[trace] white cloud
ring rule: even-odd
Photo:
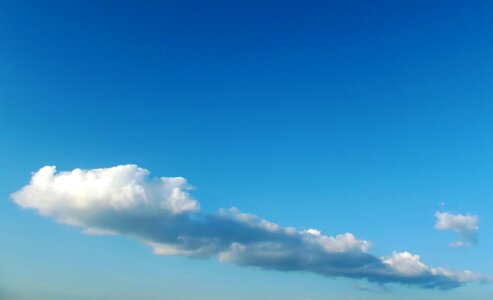
[[[416,276],[424,273],[430,270],[428,267],[420,261],[420,257],[418,255],[414,255],[408,252],[393,252],[392,256],[382,258],[383,263],[389,266],[393,269],[402,274],[406,276]]]
[[[302,232],[303,239],[308,243],[312,243],[317,245],[329,252],[338,252],[342,253],[345,252],[356,251],[367,252],[371,246],[371,243],[367,241],[357,239],[353,234],[349,233],[339,234],[334,237],[322,235],[320,231],[313,229],[309,229]]]
[[[122,165],[117,167],[87,170],[75,169],[69,172],[57,172],[55,166],[45,166],[33,174],[30,184],[12,195],[13,200],[22,207],[35,209],[43,215],[52,217],[60,222],[81,227],[96,214],[102,214],[112,212],[117,212],[135,215],[180,214],[198,211],[200,206],[188,193],[189,187],[185,179],[181,177],[164,177],[147,181],[148,171],[135,165]]]
[[[449,244],[452,247],[466,247],[477,242],[477,232],[479,228],[478,224],[479,222],[479,217],[475,215],[454,214],[447,212],[443,212],[437,211],[435,215],[437,219],[435,224],[435,228],[439,230],[450,230],[455,232],[460,235],[461,240],[453,242]]]
[[[253,214],[244,213],[235,208],[221,209],[216,214],[201,214],[198,202],[189,195],[190,186],[183,177],[165,177],[148,179],[149,171],[134,165],[123,165],[110,168],[86,170],[76,169],[69,172],[57,172],[55,167],[47,166],[34,173],[29,184],[11,195],[13,201],[23,208],[32,209],[59,222],[81,228],[83,233],[100,235],[119,234],[138,240],[152,248],[156,255],[180,255],[199,258],[217,257],[221,261],[243,265],[283,271],[306,271],[325,276],[344,276],[352,278],[362,278],[381,283],[392,282],[444,289],[456,287],[468,281],[483,277],[472,273],[457,273],[441,268],[431,268],[421,262],[419,256],[406,252],[395,252],[389,257],[378,257],[368,253],[371,243],[348,233],[329,236],[316,229],[299,230],[278,225]],[[447,228],[457,223],[448,221],[445,226],[440,222],[440,228]],[[453,228],[471,228],[464,225]]]

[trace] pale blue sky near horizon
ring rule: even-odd
[[[308,3],[289,1],[212,2],[150,1],[145,4],[135,1],[67,2],[3,1],[0,5],[0,216],[0,298],[11,299],[313,299],[492,299],[493,285],[473,283],[447,291],[389,284],[388,290],[362,280],[322,277],[307,273],[269,271],[206,260],[156,256],[145,246],[124,237],[82,235],[79,229],[62,225],[12,204],[8,196],[29,182],[31,173],[46,165],[56,165],[58,170],[89,169],[133,163],[149,170],[152,176],[183,176],[194,188],[191,192],[206,213],[233,206],[281,225],[302,229],[315,228],[329,235],[350,232],[373,243],[372,253],[383,256],[399,250],[418,254],[426,264],[493,275],[492,173],[493,165],[493,1],[315,1]],[[441,209],[455,213],[479,215],[478,245],[454,250],[447,245],[457,237],[451,232],[436,231],[434,213]]]

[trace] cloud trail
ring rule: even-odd
[[[427,288],[451,289],[470,281],[482,281],[483,277],[469,271],[455,272],[442,268],[430,267],[421,262],[420,257],[407,252],[395,252],[388,256],[380,257],[370,254],[371,243],[357,238],[350,232],[328,237],[316,229],[299,230],[292,227],[284,227],[268,221],[256,215],[244,213],[235,208],[221,209],[215,214],[200,214],[200,205],[189,193],[190,187],[183,177],[149,178],[149,171],[134,165],[121,165],[116,167],[86,170],[76,169],[66,172],[57,172],[55,166],[45,166],[33,174],[30,183],[11,195],[12,200],[21,207],[34,210],[61,223],[81,228],[85,234],[119,234],[138,240],[152,248],[155,255],[180,255],[196,258],[217,257],[220,261],[233,263],[242,266],[251,266],[282,271],[306,271],[329,277],[339,276],[363,279],[378,283],[390,283],[411,284]]]

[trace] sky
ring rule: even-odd
[[[493,212],[490,204],[493,196],[493,26],[491,1],[198,1],[40,1],[1,1],[0,6],[0,241],[0,299],[184,299],[283,299],[292,300],[491,299],[493,295]]]

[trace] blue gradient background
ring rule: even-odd
[[[27,183],[32,172],[44,165],[56,165],[59,170],[105,167],[132,162],[150,170],[154,176],[185,176],[195,188],[193,193],[206,213],[232,205],[282,225],[318,229],[329,235],[350,232],[375,244],[372,254],[386,255],[395,250],[416,252],[427,265],[493,274],[493,206],[493,150],[493,1],[480,1],[194,1],[0,1],[0,283],[0,299],[304,299],[382,300],[387,299],[492,299],[493,285],[472,284],[447,292],[392,285],[386,291],[360,280],[330,279],[304,273],[286,273],[238,267],[209,260],[153,256],[149,249],[125,238],[84,236],[76,228],[65,227],[16,206],[9,201],[9,195]],[[466,249],[448,248],[455,235],[434,230],[434,212],[439,209],[442,201],[448,211],[480,215],[479,245]]]

